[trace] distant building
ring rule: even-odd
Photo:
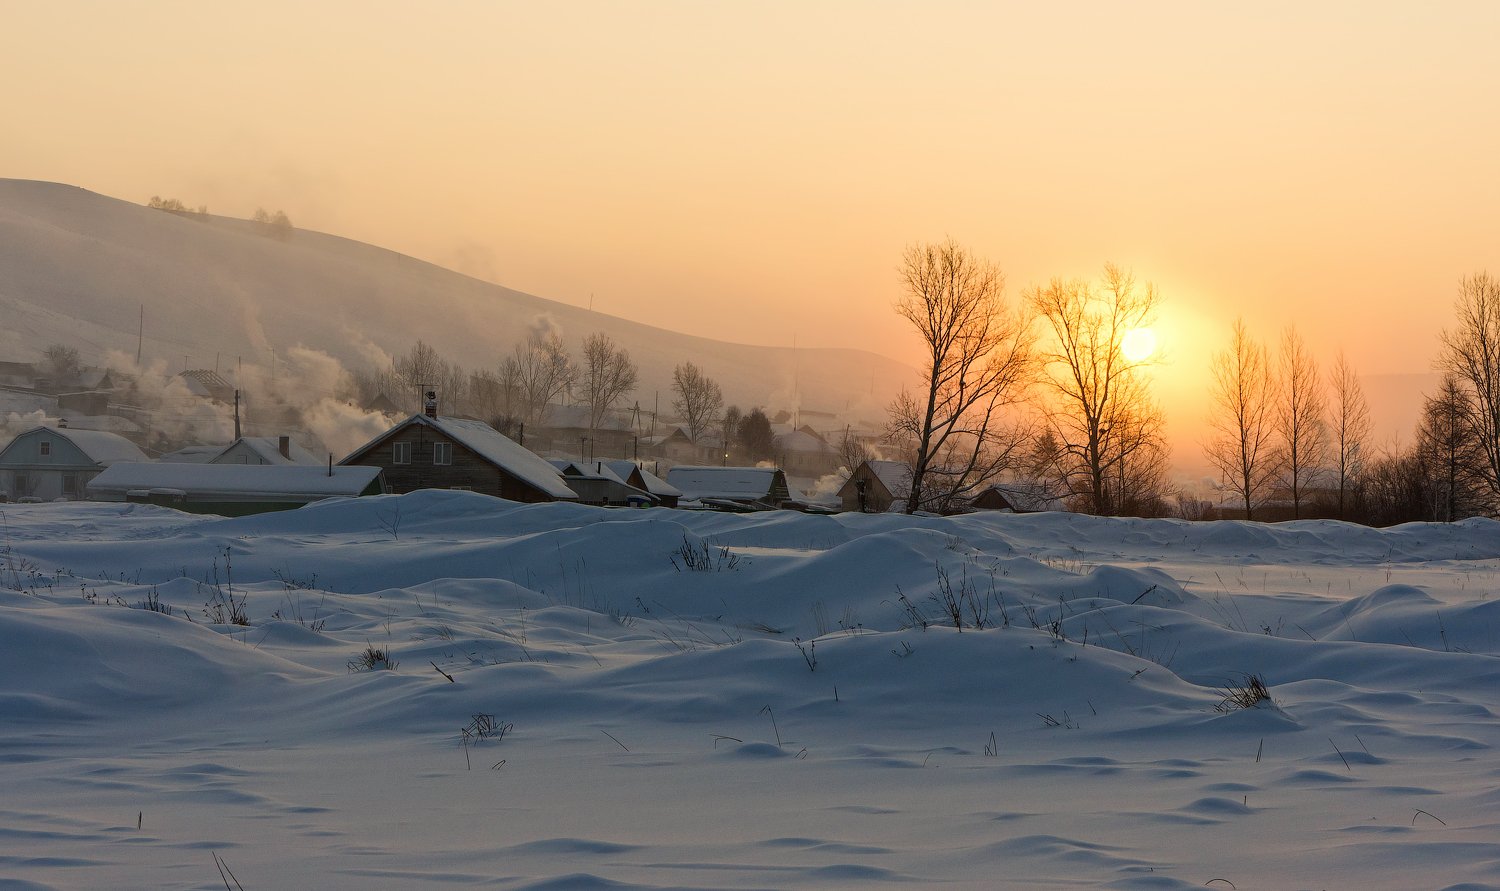
[[[414,414],[341,460],[338,464],[381,467],[388,489],[399,494],[425,488],[470,490],[519,502],[576,501],[578,497],[552,465],[481,421],[436,416],[436,400],[431,401],[431,414]]]
[[[180,373],[178,377],[182,379],[188,390],[199,397],[223,404],[231,404],[234,400],[235,388],[215,371],[206,369],[191,369]]]
[[[11,500],[32,499],[45,501],[83,498],[86,483],[113,463],[128,461],[144,462],[149,459],[137,446],[119,435],[107,432],[43,426],[19,434],[0,453],[0,488]]]

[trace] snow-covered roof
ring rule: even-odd
[[[289,457],[282,456],[280,450],[279,437],[242,437],[222,449],[210,460],[215,461],[241,443],[261,458],[264,464],[279,465],[319,465],[323,463],[318,457],[294,441],[289,441],[288,449]]]
[[[89,494],[98,497],[121,496],[132,490],[178,489],[192,496],[263,500],[275,500],[279,498],[315,500],[326,497],[359,495],[379,476],[382,468],[369,466],[335,466],[331,475],[326,467],[299,465],[228,465],[149,462],[145,463],[123,462],[110,466],[87,484]]]
[[[779,470],[775,468],[742,467],[679,466],[671,469],[668,474],[668,482],[680,489],[684,497],[691,499],[717,498],[736,499],[761,499],[771,492]]]
[[[870,460],[865,463],[874,474],[893,496],[902,496],[909,493],[911,480],[910,469],[904,462],[883,460]]]
[[[820,437],[809,433],[801,429],[796,429],[780,435],[775,438],[776,445],[779,449],[789,452],[824,454],[831,452],[831,448],[827,442]]]
[[[185,447],[160,455],[156,461],[163,463],[176,463],[203,464],[223,452],[223,447],[215,445],[194,445]]]
[[[353,457],[362,454],[396,430],[411,424],[423,424],[434,428],[477,454],[490,463],[558,500],[577,500],[577,494],[566,485],[558,471],[544,459],[510,439],[482,421],[444,417],[432,418],[418,412],[399,424],[352,452],[342,461],[347,462]]]
[[[611,468],[615,474],[627,480],[632,473],[639,473],[647,491],[652,495],[670,497],[679,497],[683,494],[681,490],[632,461],[624,460],[604,461],[605,466]]]
[[[547,462],[565,476],[576,476],[581,478],[603,480],[616,483],[634,488],[628,481],[615,472],[608,462],[596,461],[575,461],[564,459],[552,459]]]
[[[133,443],[121,436],[110,432],[67,428],[59,428],[45,425],[41,429],[45,429],[69,441],[94,462],[106,466],[123,461],[149,461],[148,457]]]

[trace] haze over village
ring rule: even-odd
[[[249,9],[175,1],[0,3],[9,127],[0,144],[0,889],[569,888],[1333,888],[1499,891],[1500,742],[1500,242],[1495,225],[1499,6],[1491,3],[1152,4],[760,3],[263,2]]]

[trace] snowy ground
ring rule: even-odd
[[[1326,522],[1268,525],[992,515],[940,520],[877,516],[737,515],[514,505],[467,493],[424,491],[227,521],[126,505],[5,505],[0,538],[0,888],[225,888],[216,858],[247,891],[302,888],[850,888],[883,885],[1030,888],[1500,888],[1500,596],[1500,525],[1490,520],[1372,530]],[[1274,705],[1224,706],[1225,690],[1263,676]],[[349,670],[369,648],[385,651],[395,669]],[[962,631],[943,615],[944,589],[965,614]],[[137,607],[155,597],[171,615]]]

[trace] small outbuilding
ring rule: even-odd
[[[624,460],[603,461],[605,466],[611,469],[618,476],[634,487],[644,490],[653,496],[660,506],[675,508],[683,495],[682,491],[649,471],[636,462]]]
[[[280,465],[323,465],[323,461],[286,435],[275,437],[241,437],[219,451],[208,463],[217,464]]]
[[[548,461],[557,469],[567,484],[578,496],[580,503],[602,506],[625,506],[638,507],[654,505],[657,499],[644,489],[636,487],[616,473],[609,463],[601,461],[579,462],[560,459]]]

